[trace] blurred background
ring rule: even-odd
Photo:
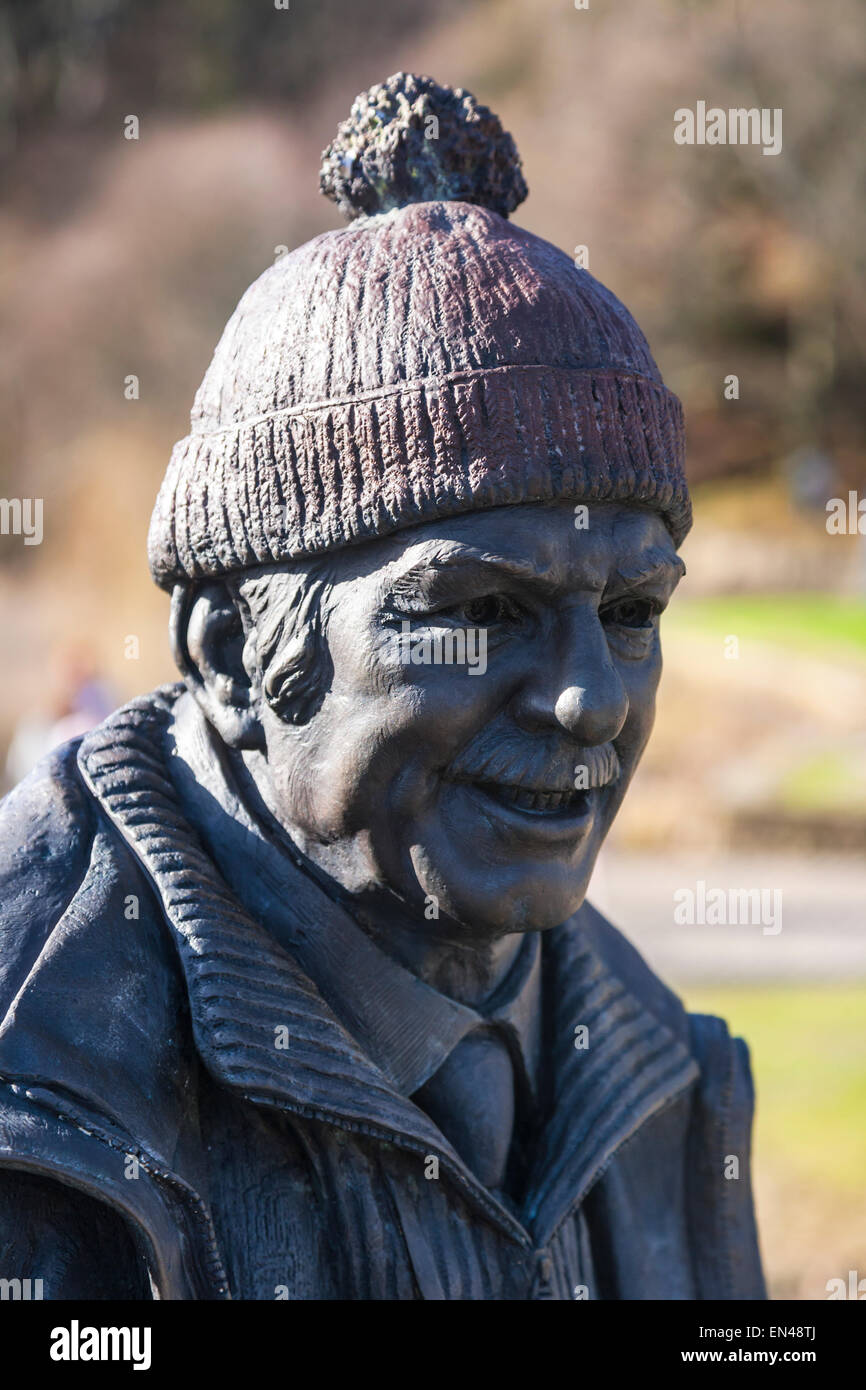
[[[174,439],[186,433],[189,407],[219,334],[242,291],[279,253],[340,222],[318,191],[319,156],[357,92],[401,68],[467,87],[500,115],[522,154],[531,195],[514,220],[570,251],[586,246],[590,270],[626,302],[647,334],[667,382],[685,402],[696,525],[683,550],[689,574],[664,622],[666,664],[655,736],[599,867],[591,894],[695,1010],[720,1013],[750,1042],[759,1098],[755,1150],[759,1218],[771,1292],[778,1297],[825,1299],[827,1281],[866,1267],[866,534],[827,532],[828,500],[866,497],[863,372],[866,367],[866,25],[862,0],[836,0],[831,13],[813,0],[620,0],[578,11],[570,0],[294,0],[283,10],[269,0],[3,0],[0,10],[0,495],[44,500],[42,544],[0,534],[0,612],[6,657],[0,697],[0,754],[7,790],[51,744],[84,729],[123,700],[174,676],[166,637],[167,599],[150,583],[144,547],[150,511]],[[767,158],[758,146],[676,146],[675,109],[707,106],[783,108],[783,153]],[[783,930],[769,935],[759,925],[677,926],[673,895],[702,881],[710,888],[780,891]]]

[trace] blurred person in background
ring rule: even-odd
[[[100,674],[98,661],[91,649],[83,642],[63,646],[54,656],[51,688],[44,709],[23,714],[17,723],[8,749],[5,768],[7,785],[12,786],[23,779],[46,753],[69,740],[86,732],[104,719],[118,703],[109,681]]]

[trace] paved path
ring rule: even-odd
[[[654,969],[674,987],[700,983],[866,981],[866,863],[856,857],[722,854],[659,856],[619,852],[604,850],[589,890],[589,899],[630,938]],[[776,935],[763,932],[762,925],[679,925],[674,921],[675,891],[686,888],[696,892],[700,879],[710,889],[767,889],[767,907],[775,901],[781,905],[781,929]],[[781,898],[773,900],[772,891],[780,890]]]

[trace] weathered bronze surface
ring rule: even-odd
[[[513,141],[471,96],[401,74],[361,97],[325,157],[321,185],[353,220],[272,266],[243,297],[196,399],[190,435],[176,447],[150,529],[150,567],[172,597],[171,635],[182,682],[138,699],[51,756],[6,799],[0,813],[0,1276],[43,1279],[44,1297],[204,1299],[695,1299],[764,1297],[748,1170],[752,1098],[747,1050],[718,1019],[692,1016],[585,897],[593,865],[650,735],[661,665],[659,618],[684,569],[676,550],[690,523],[680,411],[625,307],[567,256],[505,220],[526,193]]]

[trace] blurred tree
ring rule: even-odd
[[[0,7],[0,121],[3,129],[0,153],[8,158],[30,133],[60,119],[83,127],[96,120],[105,108],[132,110],[158,108],[167,113],[213,108],[242,98],[299,100],[316,88],[337,57],[375,52],[431,20],[430,0],[376,0],[376,4],[326,0],[289,0],[289,8],[277,9],[272,0],[63,0],[2,0]],[[436,0],[439,16],[456,8],[456,0]]]

